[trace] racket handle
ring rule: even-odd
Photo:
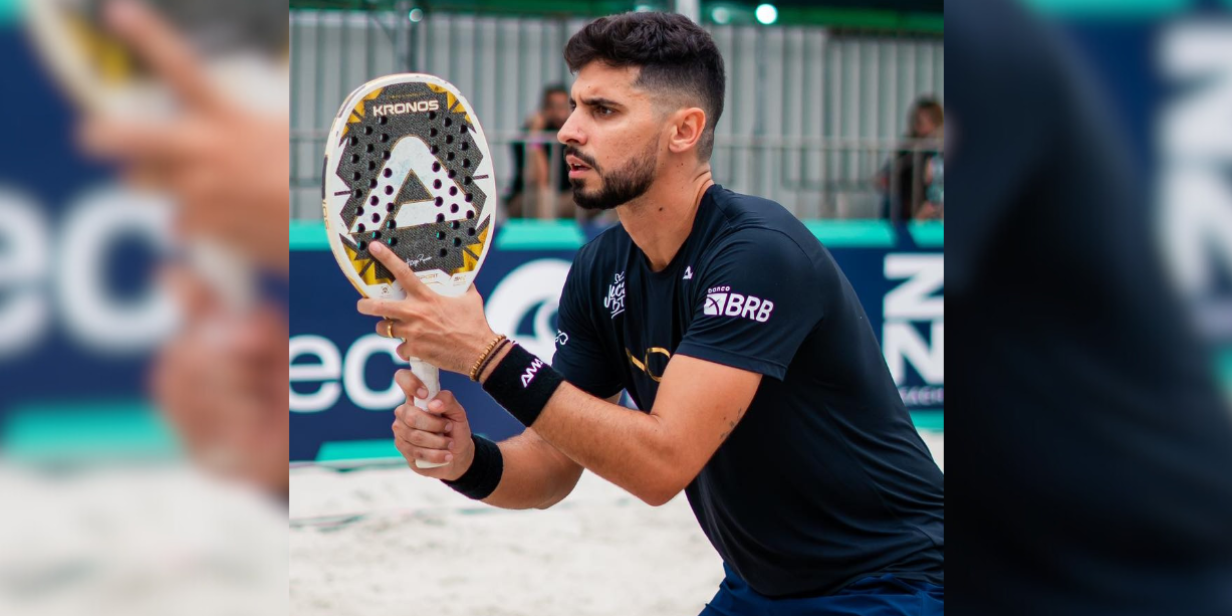
[[[425,412],[432,413],[427,408],[428,402],[440,392],[439,369],[427,363],[415,358],[411,358],[409,363],[413,374],[418,378],[428,392],[427,399],[412,398],[411,403]],[[446,463],[439,463],[422,460],[415,460],[416,467],[424,469],[446,466]]]

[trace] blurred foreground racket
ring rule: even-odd
[[[170,86],[156,75],[129,48],[110,33],[104,23],[103,10],[110,0],[33,0],[26,3],[27,27],[34,45],[47,68],[77,105],[88,113],[128,119],[164,120],[178,113],[181,105]],[[286,3],[275,0],[143,0],[179,32],[202,63],[212,85],[239,105],[254,111],[286,111],[289,86],[288,50],[289,46]],[[249,306],[256,293],[255,275],[245,257],[215,242],[197,239],[187,247],[190,265],[233,307]]]
[[[177,104],[170,89],[127,46],[110,33],[103,22],[103,10],[111,0],[36,0],[27,3],[27,24],[35,46],[49,69],[75,102],[91,112],[130,118],[158,118],[175,112]],[[289,81],[288,51],[289,47],[286,3],[275,0],[142,0],[177,31],[201,61],[213,84],[239,104],[255,110],[286,110]]]
[[[327,138],[323,178],[323,210],[330,247],[344,274],[364,297],[401,300],[406,295],[389,271],[366,250],[374,242],[383,243],[402,259],[428,287],[443,295],[458,296],[466,292],[487,256],[495,228],[496,188],[489,148],[473,109],[452,84],[427,74],[401,74],[378,78],[356,89],[344,102]],[[432,399],[439,391],[439,369],[413,358],[409,361],[414,374],[423,382]],[[426,411],[427,400],[413,399],[414,405]],[[440,466],[417,459],[420,469]]]

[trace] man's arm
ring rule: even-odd
[[[761,380],[760,374],[677,354],[670,360],[659,388],[654,407],[649,414],[626,408],[590,395],[566,382],[559,387],[534,423],[534,434],[572,461],[625,489],[652,506],[662,505],[684,489],[697,475],[733,430],[748,408]],[[482,376],[483,381],[492,373],[491,367]],[[507,351],[491,362],[494,367]],[[494,497],[505,488],[504,480]]]
[[[565,382],[554,389],[548,402],[527,425],[564,455],[652,505],[664,504],[692,481],[745,414],[762,379],[759,367],[778,378],[809,327],[779,300],[766,302],[777,309],[783,326],[770,330],[758,327],[762,322],[749,319],[717,319],[693,326],[682,345],[704,354],[717,343],[727,346],[718,355],[737,358],[752,357],[747,370],[698,359],[679,352],[670,359],[649,415],[600,400]],[[420,357],[445,370],[465,373],[495,335],[483,315],[482,300],[473,290],[458,298],[447,298],[430,290],[407,266],[379,243],[370,246],[371,253],[394,274],[409,296],[404,300],[362,299],[357,306],[361,313],[399,321],[403,344],[398,347],[400,357]],[[729,267],[738,267],[759,250],[770,255],[753,262],[748,272],[777,271],[788,279],[801,276],[800,268],[812,268],[806,259],[787,260],[801,251],[795,244],[767,243],[759,234],[752,234],[724,256]],[[778,299],[783,285],[768,286],[769,277],[752,275],[749,291]],[[513,345],[504,346],[480,377],[485,383],[496,368],[503,365]],[[449,462],[450,455],[442,451],[418,459]],[[415,443],[443,450],[437,443]],[[728,270],[719,267],[715,276],[727,275]],[[744,345],[732,342],[735,335]]]
[[[509,509],[547,508],[561,501],[572,492],[584,470],[583,466],[572,460],[543,438],[532,428],[527,428],[522,434],[503,441],[499,445],[504,462],[504,472],[496,490],[482,502],[498,507]],[[608,399],[609,404],[617,404],[620,398],[619,394]]]

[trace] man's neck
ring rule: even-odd
[[[688,177],[675,181],[665,177],[638,199],[618,207],[617,212],[622,225],[633,241],[646,255],[653,271],[658,272],[666,268],[690,234],[700,202],[706,190],[714,184],[709,165],[705,165],[700,170]]]

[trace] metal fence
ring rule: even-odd
[[[732,189],[777,200],[802,218],[876,217],[882,213],[882,200],[872,179],[901,144],[911,103],[922,94],[944,97],[944,50],[941,35],[897,35],[834,31],[817,27],[708,26],[727,63],[728,80],[724,113],[716,128],[716,144],[712,162],[716,181]],[[447,78],[465,92],[485,125],[502,193],[513,179],[511,143],[525,140],[524,121],[538,106],[543,85],[573,81],[560,55],[566,42],[587,20],[504,17],[429,13],[417,24],[400,11],[291,11],[292,97],[291,189],[293,217],[319,217],[321,158],[327,128],[344,97],[355,87],[376,76],[403,71],[429,72]]]

